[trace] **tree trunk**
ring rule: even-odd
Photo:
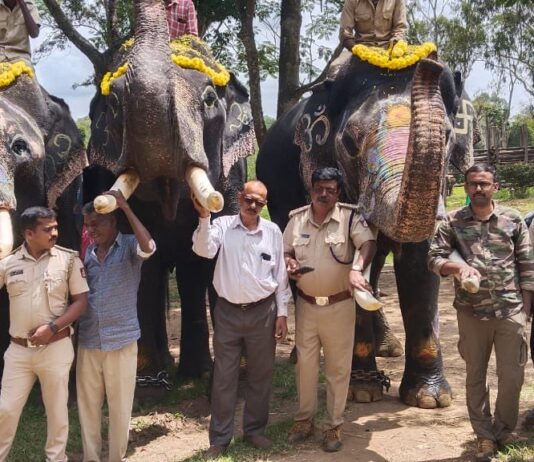
[[[238,0],[239,17],[241,25],[239,36],[245,48],[247,65],[249,76],[250,99],[256,137],[258,145],[261,145],[266,132],[261,98],[260,75],[260,68],[258,60],[258,54],[254,36],[253,21],[255,14],[256,0]]]
[[[300,33],[302,20],[301,9],[301,0],[282,0],[281,5],[279,71],[278,101],[277,108],[277,119],[295,104],[299,100],[296,92],[299,86],[300,50]]]

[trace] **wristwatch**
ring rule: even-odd
[[[58,333],[59,329],[59,327],[53,322],[55,321],[50,321],[48,324],[48,326],[54,335]]]
[[[353,271],[362,272],[363,274],[363,268],[361,266],[357,265],[353,265],[352,268]]]

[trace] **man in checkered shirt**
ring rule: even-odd
[[[166,0],[166,11],[169,30],[169,35],[171,40],[186,34],[190,34],[198,36],[197,16],[194,4],[192,0]]]

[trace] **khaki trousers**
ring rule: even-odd
[[[14,439],[21,413],[37,377],[40,383],[42,396],[47,418],[47,437],[45,449],[47,462],[59,462],[68,461],[65,452],[68,435],[68,410],[67,406],[69,373],[74,356],[71,338],[66,338],[52,343],[44,347],[34,348],[28,348],[12,343],[9,346],[4,355],[5,364],[0,395],[0,462],[6,460]]]
[[[109,453],[108,462],[118,462],[123,461],[127,450],[129,434],[129,428],[136,382],[137,358],[137,341],[118,350],[108,351],[87,349],[79,347],[76,367],[77,397],[84,456],[83,462],[100,462],[102,446],[101,430],[102,408],[105,396],[107,401],[109,413],[109,427],[108,431]]]
[[[325,306],[312,305],[305,301],[301,297],[297,297],[296,308],[296,343],[298,359],[296,369],[296,373],[299,402],[299,408],[295,416],[295,421],[313,419],[317,410],[317,394],[320,360],[320,351],[322,346],[325,363],[328,420],[326,423],[328,428],[335,427],[343,423],[343,413],[345,408],[350,379],[354,340],[354,333],[356,314],[355,304],[352,299]]]
[[[524,377],[524,369],[528,356],[528,350],[525,334],[526,315],[522,312],[507,319],[480,320],[459,310],[457,315],[460,338],[458,344],[460,354],[466,363],[466,401],[471,424],[476,436],[496,441],[502,440],[512,432],[517,424],[519,408],[519,399]],[[493,422],[491,412],[489,387],[487,383],[487,368],[493,345],[495,349],[498,383],[498,389]]]

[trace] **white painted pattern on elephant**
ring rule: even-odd
[[[312,121],[312,116],[308,113],[303,115],[300,122],[305,125],[302,129],[304,134],[303,149],[304,153],[309,153],[313,148],[314,144],[320,146],[324,145],[330,133],[331,125],[329,119],[324,113],[326,110],[326,105],[319,105],[312,115],[316,118]],[[314,138],[313,132],[316,127],[319,131]],[[322,128],[322,134],[320,133]]]
[[[232,134],[232,132],[240,131],[244,125],[249,125],[251,118],[251,114],[247,104],[245,108],[240,104],[236,102],[232,102],[230,107],[228,119],[232,121],[229,124],[229,130]]]
[[[454,130],[457,135],[467,135],[470,127],[473,122],[475,111],[474,107],[470,101],[464,98],[462,99],[462,103],[461,107],[456,116],[455,126]]]
[[[204,103],[205,106],[208,111],[216,109],[217,106],[218,108],[218,98],[217,94],[215,90],[212,86],[208,85],[203,91],[201,95],[201,98]],[[211,94],[215,96],[215,100],[214,98],[210,103],[210,101],[206,101],[207,96]]]
[[[63,161],[66,159],[70,152],[72,145],[72,140],[67,134],[59,133],[55,135],[52,145],[60,149],[54,153],[54,157],[62,160]]]

